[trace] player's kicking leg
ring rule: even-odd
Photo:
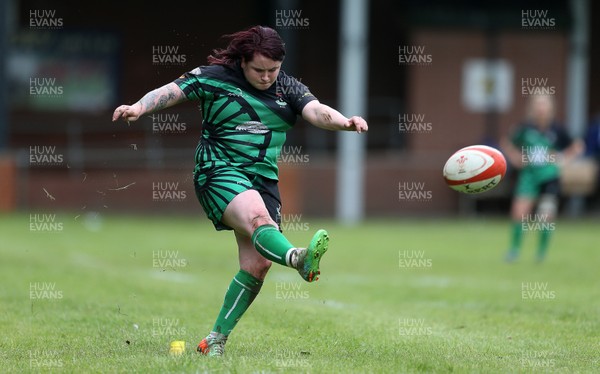
[[[240,262],[240,270],[233,279],[226,293],[224,302],[212,332],[200,342],[198,349],[200,353],[216,356],[222,355],[227,338],[243,314],[248,308],[260,290],[263,281],[272,261],[297,269],[301,276],[309,282],[315,281],[320,273],[319,266],[321,258],[328,248],[328,234],[323,230],[319,230],[313,237],[307,248],[295,248],[278,229],[277,225],[270,216],[262,198],[256,190],[248,190],[237,195],[228,205],[223,216],[223,222],[234,229],[239,250]]]
[[[328,248],[329,239],[326,230],[320,230],[316,232],[307,248],[298,248],[291,244],[284,235],[280,232],[276,223],[270,216],[262,198],[256,190],[248,190],[237,195],[228,205],[223,216],[223,222],[234,229],[238,233],[251,237],[254,248],[265,258],[279,264],[297,269],[303,279],[309,282],[316,281],[320,273],[319,266],[321,258]]]

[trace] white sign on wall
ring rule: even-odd
[[[462,79],[462,101],[464,106],[469,110],[477,112],[484,112],[493,110],[501,112],[507,111],[511,107],[513,99],[513,70],[511,65],[505,60],[498,59],[494,60],[478,59],[470,59],[465,62],[463,66]]]

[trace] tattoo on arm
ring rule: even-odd
[[[142,107],[142,109],[145,113],[149,113],[154,112],[175,104],[182,100],[182,92],[177,92],[172,86],[166,85],[150,92],[143,97],[139,101]]]

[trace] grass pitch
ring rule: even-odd
[[[0,372],[137,372],[141,373],[252,372],[374,372],[378,373],[449,372],[505,373],[510,372],[596,372],[600,366],[600,309],[598,221],[558,221],[547,261],[539,266],[533,262],[537,233],[527,234],[521,260],[511,265],[502,262],[510,231],[506,220],[394,220],[370,221],[358,227],[347,228],[330,221],[306,220],[287,235],[294,244],[305,246],[314,231],[322,227],[330,231],[330,249],[321,265],[322,277],[316,284],[305,283],[293,270],[274,265],[257,299],[231,336],[223,359],[210,359],[194,353],[195,344],[210,331],[228,285],[238,266],[233,234],[215,231],[205,217],[76,217],[68,213],[45,216],[18,215],[0,216],[0,299]],[[168,355],[169,342],[183,339],[188,346],[180,358]]]

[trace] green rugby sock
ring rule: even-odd
[[[511,235],[511,244],[510,251],[511,255],[515,255],[515,257],[519,253],[522,241],[523,233],[522,222],[518,221],[513,222],[513,223]]]
[[[234,277],[226,292],[223,304],[212,331],[228,336],[242,316],[251,304],[261,289],[263,282],[253,276],[244,270],[240,270]]]
[[[297,248],[291,244],[287,239],[275,226],[267,224],[259,227],[255,230],[252,236],[252,242],[259,253],[267,259],[282,265],[293,267],[293,262]]]
[[[540,235],[540,239],[538,248],[537,255],[538,260],[542,260],[545,256],[548,249],[552,231],[548,229],[545,228],[541,230]]]

